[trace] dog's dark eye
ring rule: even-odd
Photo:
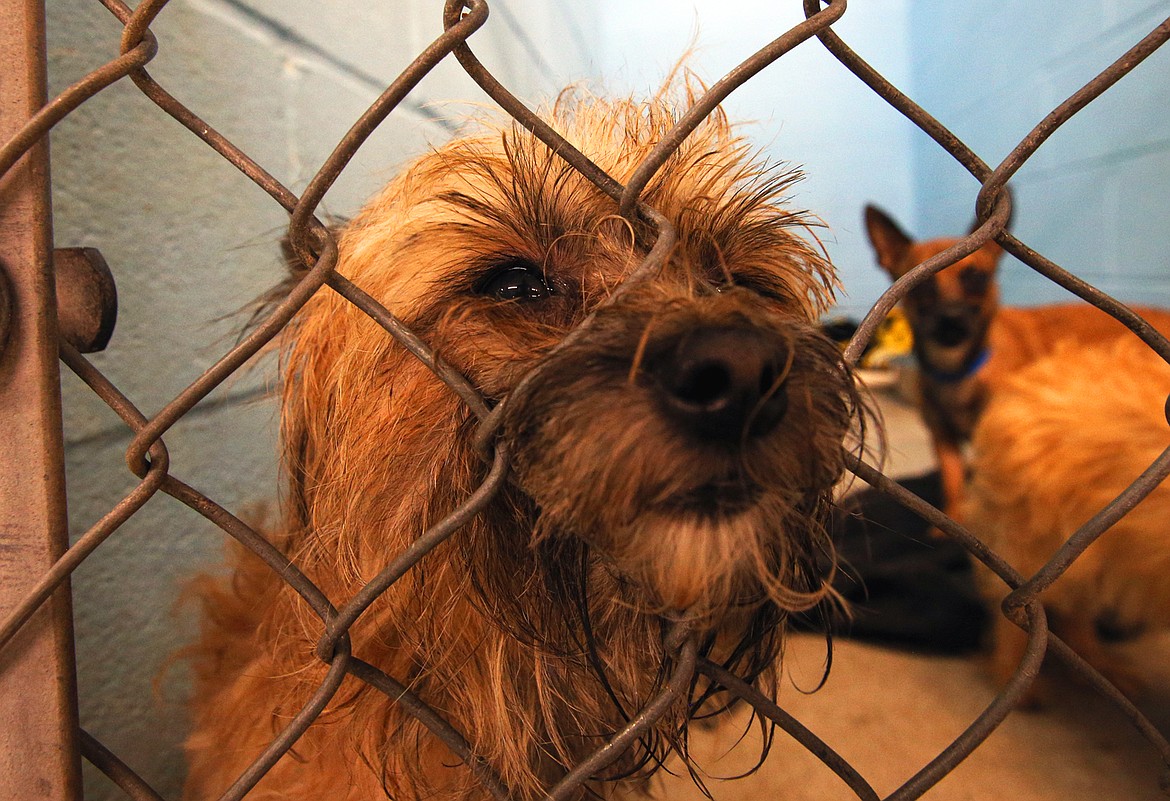
[[[924,305],[930,305],[936,303],[939,298],[939,293],[933,275],[910,292],[914,300]]]
[[[483,280],[476,289],[477,293],[499,300],[535,301],[547,298],[551,292],[542,272],[536,265],[523,261],[514,261],[500,267]]]
[[[965,294],[973,296],[980,296],[985,294],[990,284],[990,274],[974,268],[969,267],[962,270],[959,275],[959,280]]]
[[[729,279],[725,276],[721,276],[719,280],[713,283],[716,293],[723,293],[735,288],[741,288],[767,299],[780,302],[786,302],[791,299],[782,288],[782,284],[769,280],[763,276],[740,274],[736,274]]]

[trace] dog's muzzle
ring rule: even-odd
[[[972,313],[966,309],[941,312],[935,316],[929,329],[931,340],[944,347],[954,347],[964,343],[971,339],[975,332],[975,326]]]
[[[645,369],[663,413],[687,433],[702,439],[732,444],[769,434],[784,417],[788,404],[784,381],[791,358],[790,346],[770,333],[751,328],[718,326],[704,326],[691,329],[679,336],[654,342],[648,349]]]

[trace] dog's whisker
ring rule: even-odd
[[[645,357],[646,348],[649,342],[653,329],[655,317],[651,316],[647,321],[642,333],[637,342],[627,377],[627,383],[632,384],[636,379]]]

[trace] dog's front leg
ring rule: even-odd
[[[962,511],[965,500],[966,474],[966,462],[959,444],[936,437],[933,442],[941,478],[942,500],[942,511],[957,522],[962,522]],[[932,537],[940,538],[945,535],[938,527],[931,527],[930,532]]]

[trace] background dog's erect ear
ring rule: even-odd
[[[869,239],[875,251],[879,265],[895,279],[905,273],[908,266],[905,257],[913,241],[886,213],[872,205],[866,205],[864,212],[864,219]]]

